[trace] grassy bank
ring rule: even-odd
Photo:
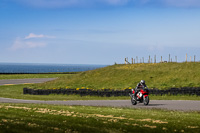
[[[51,82],[34,85],[33,87],[44,89],[55,88],[66,88],[66,86],[70,88],[81,88],[81,87],[97,89],[106,88],[114,88],[112,89],[122,88],[135,87],[138,82],[142,79],[145,80],[149,88],[158,88],[162,89],[174,87],[200,87],[200,62],[196,63],[189,62],[187,63],[168,63],[146,64],[130,64],[126,65],[124,64],[118,65],[114,65],[90,71],[83,72],[75,75],[69,76],[64,76],[56,80]]]
[[[200,132],[200,114],[197,112],[182,112],[174,111],[154,110],[140,109],[118,108],[101,107],[69,106],[58,106],[46,105],[24,104],[4,104],[0,103],[0,133],[13,132],[28,132],[32,133],[37,132],[86,132],[96,132],[100,133],[113,132],[119,133],[124,132],[147,132],[151,133],[156,132],[186,132],[195,133]]]
[[[130,98],[129,96],[117,97],[105,97],[89,96],[85,96],[81,97],[80,95],[65,95],[59,94],[61,95],[24,95],[23,92],[23,88],[28,86],[26,85],[14,85],[10,86],[0,86],[0,97],[11,98],[18,99],[35,100],[130,100]],[[158,96],[150,95],[150,100],[200,100],[200,97],[194,96],[185,95],[181,96],[180,95],[176,96]]]

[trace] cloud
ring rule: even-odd
[[[29,35],[24,38],[25,39],[38,38],[56,38],[54,36],[50,36],[44,35],[43,34],[37,35],[33,33],[30,33]]]
[[[17,37],[13,44],[11,48],[11,50],[15,50],[13,51],[17,50],[22,49],[27,49],[39,47],[44,47],[48,44],[44,42],[32,41],[27,41],[18,37],[18,39]]]
[[[27,49],[34,48],[43,47],[47,46],[47,41],[49,40],[45,40],[42,38],[56,38],[52,36],[42,35],[44,34],[37,35],[33,33],[30,33],[29,35],[23,38],[21,37],[17,37],[14,42],[12,46],[11,45],[11,50]]]

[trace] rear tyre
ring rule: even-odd
[[[149,103],[149,96],[146,96],[144,99],[144,105],[148,105]]]
[[[131,99],[131,101],[132,105],[136,105],[137,103],[137,102],[134,98],[133,96]]]

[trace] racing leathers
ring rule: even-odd
[[[138,83],[135,89],[135,93],[133,94],[136,99],[136,97],[137,93],[142,89],[148,88],[147,87],[145,83],[144,84],[140,83]]]

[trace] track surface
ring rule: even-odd
[[[51,101],[31,100],[26,100],[16,99],[4,98],[0,98],[0,103],[25,103],[44,104],[63,105],[73,105],[92,106],[100,106],[119,107],[139,108],[150,108],[165,109],[172,110],[191,111],[200,111],[200,101],[178,100],[151,100],[148,106],[143,106],[145,105],[141,103],[134,106],[131,104],[130,100],[88,100],[66,101]],[[21,84],[40,83],[45,82],[56,79],[57,78],[40,78],[38,79],[22,79],[4,80],[0,80],[0,85],[8,85]]]
[[[41,83],[53,80],[57,79],[55,78],[36,78],[34,79],[12,79],[4,80],[0,80],[0,85],[8,85],[23,84],[28,84],[37,83]]]
[[[153,108],[162,109],[172,110],[189,111],[200,111],[200,101],[179,100],[151,100],[149,105],[148,106],[144,106],[144,104],[140,103],[136,105],[133,106],[130,101],[131,100],[90,100],[64,101],[50,101],[32,100],[26,100],[16,99],[4,98],[0,98],[0,103],[26,103],[43,104],[62,105],[73,105],[92,106],[103,106],[116,107],[120,107],[139,108],[149,108],[149,109]]]

